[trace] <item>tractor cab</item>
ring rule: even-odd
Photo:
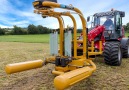
[[[91,30],[97,26],[104,26],[105,27],[104,36],[106,40],[114,40],[120,38],[124,36],[124,31],[122,27],[122,18],[125,17],[125,12],[114,10],[110,10],[112,11],[98,13],[94,14],[92,18],[91,29]],[[90,21],[90,17],[89,18],[88,16],[87,21]]]

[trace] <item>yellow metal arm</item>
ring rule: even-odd
[[[61,75],[56,77],[54,80],[54,86],[55,86],[57,90],[63,90],[68,87],[71,86],[76,83],[90,76],[91,76],[91,75],[96,69],[96,65],[90,60],[88,60],[88,61],[91,66],[89,66],[77,69],[66,73],[62,74]]]
[[[86,57],[86,52],[87,52],[86,48],[87,44],[87,39],[86,34],[87,36],[86,27],[87,29],[86,25],[86,21],[82,13],[78,8],[71,6],[69,6],[65,5],[52,2],[46,1],[41,4],[44,6],[46,6],[54,8],[60,8],[76,11],[74,12],[78,13],[82,22],[83,30],[83,56]],[[88,58],[88,57],[87,56],[87,58]]]
[[[49,12],[49,14],[58,15],[68,16],[72,19],[74,28],[74,58],[77,58],[77,26],[75,18],[69,13],[71,12],[61,12],[63,13],[59,12]]]
[[[63,23],[61,17],[57,16],[59,17],[55,17],[58,19],[60,27],[60,55],[63,56],[63,55],[64,47],[63,49],[64,45],[64,28]]]
[[[30,61],[18,63],[10,64],[6,65],[5,70],[7,74],[10,74],[19,72],[32,69],[39,68],[43,66],[44,61],[42,60],[37,60],[33,61]]]

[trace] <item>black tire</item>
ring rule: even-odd
[[[114,41],[110,42],[106,42],[105,45],[103,54],[104,56],[104,60],[106,64],[113,66],[120,66],[121,64],[122,58],[122,54],[121,49],[120,42]]]
[[[129,58],[129,40],[127,40],[126,39],[125,44],[121,43],[122,52],[123,56],[123,58]]]

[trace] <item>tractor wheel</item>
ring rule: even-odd
[[[129,58],[129,40],[127,40],[126,39],[125,44],[121,43],[122,52],[123,56],[123,58]]]
[[[119,42],[106,42],[104,49],[103,56],[104,54],[104,60],[106,64],[113,66],[120,66],[121,64],[122,58],[122,54],[121,47]]]

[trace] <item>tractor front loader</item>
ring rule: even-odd
[[[58,75],[54,80],[54,85],[56,89],[61,90],[62,90],[69,87],[78,82],[92,75],[92,73],[96,70],[96,66],[93,62],[91,58],[88,57],[91,55],[101,55],[102,53],[102,41],[99,41],[99,46],[100,44],[99,51],[97,52],[95,52],[94,47],[94,41],[90,41],[92,42],[91,46],[88,47],[87,32],[86,21],[83,15],[79,9],[70,5],[68,5],[58,4],[56,0],[37,0],[33,3],[34,9],[35,7],[34,13],[41,14],[43,18],[49,17],[53,17],[58,19],[60,31],[54,30],[50,33],[50,51],[51,57],[47,58],[44,59],[46,60],[38,60],[25,62],[12,64],[8,64],[5,69],[8,74],[10,74],[27,70],[38,68],[44,66],[49,63],[54,64],[55,64],[55,68],[52,72],[52,74]],[[83,28],[82,32],[83,36],[83,40],[77,40],[77,28],[76,19],[72,16],[73,12],[75,13],[73,14],[78,14],[82,22],[82,26]],[[73,30],[73,34],[72,35],[72,30],[69,28],[66,29],[64,28],[63,19],[61,16],[65,16],[70,17],[73,22],[73,26],[74,26]],[[70,11],[64,12],[58,12],[54,11],[55,8],[59,8],[69,10],[73,11],[72,12],[72,14]],[[58,32],[60,32],[59,39],[59,51],[58,48]],[[80,50],[78,49],[82,50],[82,54],[80,55],[79,56],[77,51]],[[78,46],[78,42],[79,43],[83,44],[83,46]]]

